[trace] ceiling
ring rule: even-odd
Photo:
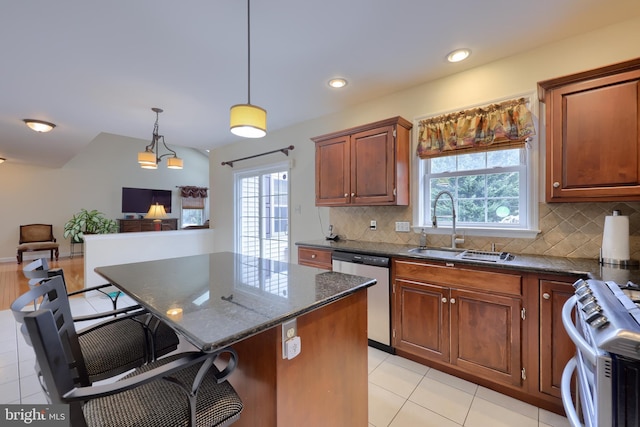
[[[26,0],[4,2],[0,16],[0,155],[10,162],[60,168],[102,132],[150,140],[156,115],[150,108],[160,106],[159,129],[170,146],[186,146],[204,150],[239,140],[229,132],[229,107],[247,101],[247,5],[245,0],[115,0],[96,2],[81,0]],[[468,69],[539,46],[640,15],[640,0],[468,0],[448,1],[438,0],[253,0],[251,4],[251,102],[268,110],[268,132],[337,111],[450,74]],[[43,135],[29,130],[21,120],[29,117],[58,124],[52,132]],[[469,47],[473,55],[464,63],[450,64],[444,59],[451,49]],[[348,79],[349,84],[340,91],[328,87],[327,81],[337,75]]]

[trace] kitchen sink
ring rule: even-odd
[[[447,259],[456,258],[466,260],[481,261],[495,263],[507,262],[513,260],[515,256],[507,252],[502,252],[484,251],[468,249],[455,248],[442,248],[419,247],[408,250],[408,252],[413,254],[420,255],[427,257],[443,258]]]
[[[408,250],[409,253],[420,255],[427,257],[452,258],[459,255],[465,251],[464,249],[442,248],[426,248],[419,247]]]

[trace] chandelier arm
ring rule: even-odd
[[[159,136],[159,138],[161,138],[163,144],[166,150],[167,150],[171,153],[167,153],[162,155],[158,157],[158,160],[162,159],[164,157],[171,156],[169,155],[173,154],[173,157],[177,157],[177,153],[173,150],[168,147],[164,139],[164,136]]]

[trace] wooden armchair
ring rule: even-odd
[[[50,251],[50,257],[53,262],[54,253],[56,260],[58,260],[59,254],[59,245],[53,235],[51,224],[29,224],[29,225],[20,225],[20,233],[19,244],[17,248],[17,260],[18,264],[21,264],[23,260],[23,252],[40,251]]]

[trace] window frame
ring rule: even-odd
[[[515,226],[512,224],[500,226],[499,224],[489,226],[479,225],[456,224],[456,232],[461,235],[496,237],[510,237],[533,238],[540,232],[538,227],[539,221],[539,187],[538,183],[539,171],[539,147],[538,138],[535,134],[524,146],[526,178],[519,184],[525,187],[526,209],[526,223],[522,223]],[[414,119],[412,150],[413,156],[411,177],[412,185],[412,205],[413,223],[412,228],[415,233],[421,233],[423,230],[430,234],[451,234],[451,224],[438,224],[438,228],[434,228],[430,221],[426,221],[426,199],[429,195],[429,184],[426,172],[428,159],[422,160],[416,155],[418,136],[418,123],[425,118],[455,112],[461,109],[431,114]],[[455,172],[455,175],[469,175],[474,173]],[[531,110],[535,120],[538,116],[537,111]],[[530,99],[534,99],[533,95],[528,95]],[[496,103],[501,101],[491,101]]]

